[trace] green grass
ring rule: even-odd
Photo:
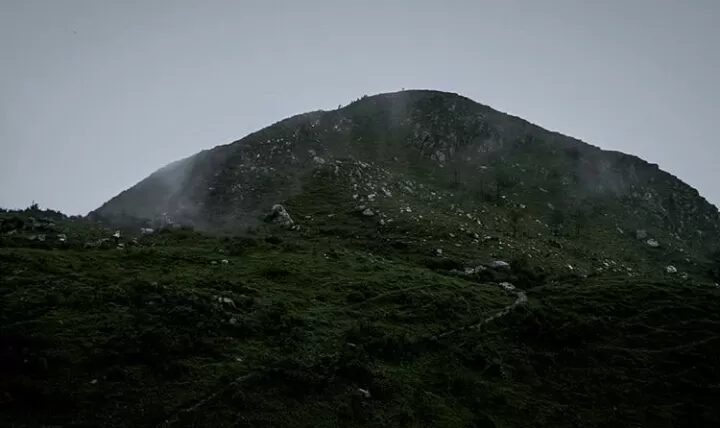
[[[322,234],[321,229],[296,232],[268,229],[246,237],[216,237],[187,230],[169,230],[139,238],[139,246],[120,250],[85,249],[48,242],[46,248],[29,248],[5,237],[0,248],[0,328],[2,420],[3,425],[162,426],[493,426],[498,427],[543,426],[711,426],[719,420],[712,398],[719,379],[712,359],[720,346],[720,318],[716,310],[720,295],[710,284],[619,276],[581,277],[538,270],[538,265],[523,259],[513,260],[513,272],[460,277],[449,272],[466,261],[432,256],[432,245],[418,249],[413,235],[381,236],[353,224],[354,235]],[[439,334],[476,323],[511,304],[517,297],[496,284],[507,279],[526,289],[531,302],[482,327],[438,338]]]

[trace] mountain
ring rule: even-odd
[[[544,240],[549,235],[579,237],[578,247],[593,248],[597,260],[610,253],[640,262],[650,259],[685,265],[707,258],[708,249],[717,245],[720,228],[718,210],[684,182],[637,157],[600,149],[497,111],[454,93],[415,90],[365,97],[334,111],[318,111],[291,117],[227,145],[215,147],[162,168],[92,212],[89,216],[122,226],[122,218],[144,221],[169,221],[209,231],[235,234],[258,225],[274,204],[282,204],[300,227],[329,228],[355,223],[369,233],[409,228],[429,241],[442,237],[463,247],[478,246],[483,237],[512,228],[515,235]],[[366,209],[374,215],[358,223],[357,213]]]
[[[663,427],[720,427],[718,354],[720,349],[720,259],[717,210],[682,181],[633,156],[603,150],[500,113],[458,95],[431,91],[407,91],[362,98],[338,110],[297,115],[243,138],[168,165],[84,217],[70,217],[34,205],[24,210],[0,210],[0,426],[185,427]]]

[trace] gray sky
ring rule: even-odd
[[[423,88],[451,91],[601,147],[635,154],[682,178],[717,206],[720,202],[718,180],[720,152],[716,123],[720,112],[720,0],[579,0],[355,1],[67,0],[0,0],[0,207],[25,207],[33,201],[71,214],[87,212],[165,164],[204,149],[229,142],[290,115],[311,110],[337,108],[365,94]]]

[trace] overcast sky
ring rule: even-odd
[[[88,212],[165,164],[207,148],[232,141],[290,115],[317,109],[332,109],[366,94],[422,88],[451,91],[601,147],[635,154],[682,178],[715,204],[720,204],[720,142],[716,123],[720,118],[720,0],[506,0],[256,1],[166,0],[0,0],[0,207],[26,207],[33,201],[72,214]]]

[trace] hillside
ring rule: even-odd
[[[405,91],[362,98],[336,111],[319,111],[288,118],[226,146],[219,146],[165,167],[92,212],[89,216],[117,225],[162,225],[168,221],[218,233],[238,234],[258,225],[275,204],[282,204],[299,227],[321,230],[343,228],[351,224],[374,239],[385,234],[409,232],[418,247],[432,241],[450,251],[458,245],[469,260],[503,249],[501,238],[519,245],[526,256],[557,260],[576,259],[575,253],[588,251],[579,266],[586,273],[605,267],[608,257],[625,261],[633,268],[652,268],[659,262],[694,271],[698,263],[707,261],[708,249],[717,247],[720,225],[718,211],[689,186],[659,168],[636,157],[603,150],[496,111],[459,95],[432,91]],[[372,216],[357,218],[367,208]],[[572,241],[561,246],[556,239]]]
[[[720,380],[716,356],[720,350],[720,259],[718,210],[678,179],[633,156],[606,151],[538,127],[451,93],[408,91],[362,98],[339,110],[314,112],[287,119],[239,140],[168,165],[81,219],[36,207],[0,214],[0,426],[207,427],[714,427],[720,424],[716,398]]]

